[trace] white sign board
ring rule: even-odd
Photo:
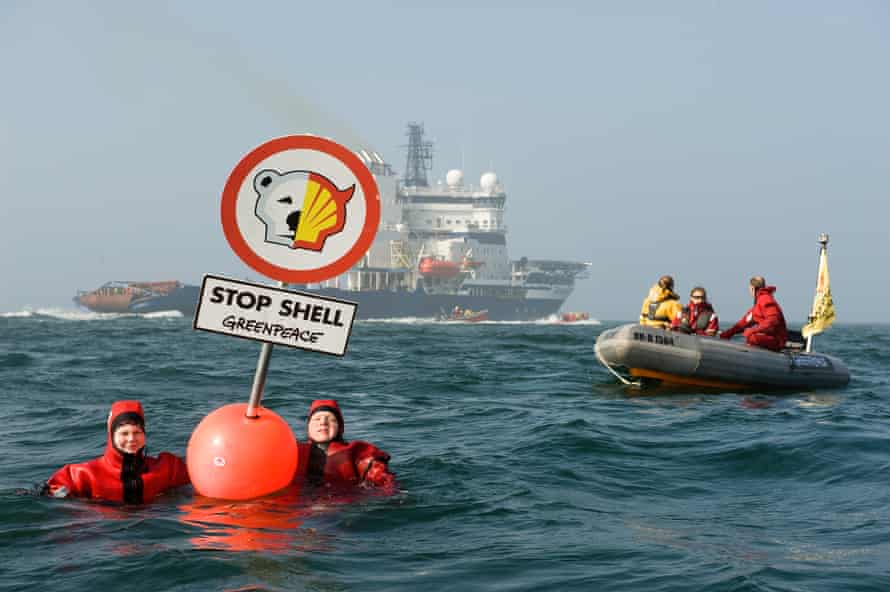
[[[195,329],[291,347],[344,356],[357,308],[356,303],[297,292],[205,274],[194,322]]]

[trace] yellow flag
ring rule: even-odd
[[[827,256],[826,249],[822,248],[820,257],[818,277],[816,293],[810,317],[810,322],[802,328],[802,335],[806,338],[820,333],[829,327],[834,322],[835,316],[834,308],[831,293],[829,276],[827,264]]]

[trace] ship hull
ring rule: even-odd
[[[200,286],[184,285],[168,294],[153,296],[132,302],[128,308],[128,312],[142,314],[170,311],[179,311],[185,316],[193,316],[197,307],[200,290]]]
[[[360,320],[402,318],[440,318],[444,315],[449,315],[455,306],[465,309],[488,311],[488,321],[530,321],[546,318],[557,313],[563,301],[555,299],[507,299],[490,296],[475,296],[455,294],[430,294],[419,291],[352,291],[333,288],[295,288],[298,291],[320,296],[356,302],[358,306],[356,318]]]
[[[558,313],[563,300],[553,299],[507,299],[490,296],[475,296],[455,294],[430,294],[420,291],[352,291],[333,288],[313,288],[291,287],[297,291],[313,295],[355,302],[358,306],[356,318],[362,320],[403,318],[440,318],[451,313],[456,305],[464,310],[488,310],[488,321],[528,321],[546,318]],[[184,285],[168,294],[152,296],[134,301],[124,310],[113,311],[140,314],[179,310],[184,316],[194,316],[200,293],[200,286]],[[96,308],[84,305],[95,312],[108,312]]]

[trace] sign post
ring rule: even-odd
[[[273,346],[271,343],[264,343],[261,348],[256,370],[247,407],[245,414],[247,418],[254,419],[258,417],[257,409],[258,409],[264,388]]]
[[[354,153],[333,141],[316,136],[302,135],[278,138],[262,144],[244,156],[231,173],[222,192],[221,215],[224,234],[234,252],[254,271],[279,282],[277,288],[206,274],[194,320],[194,328],[263,342],[247,405],[229,405],[212,412],[198,425],[189,442],[187,460],[194,487],[205,496],[227,499],[246,499],[271,493],[286,486],[296,467],[296,444],[287,422],[260,406],[274,344],[342,356],[345,351],[357,307],[355,303],[284,290],[288,283],[317,283],[346,272],[362,258],[371,246],[379,224],[380,204],[377,186],[371,173]],[[269,471],[249,473],[258,466],[268,465]],[[271,479],[262,479],[265,473],[277,475]]]

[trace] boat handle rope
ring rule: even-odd
[[[600,363],[611,373],[616,377],[624,384],[630,386],[639,387],[643,386],[641,381],[630,381],[625,378],[619,373],[612,368],[604,359],[596,347],[594,347],[595,354]]]

